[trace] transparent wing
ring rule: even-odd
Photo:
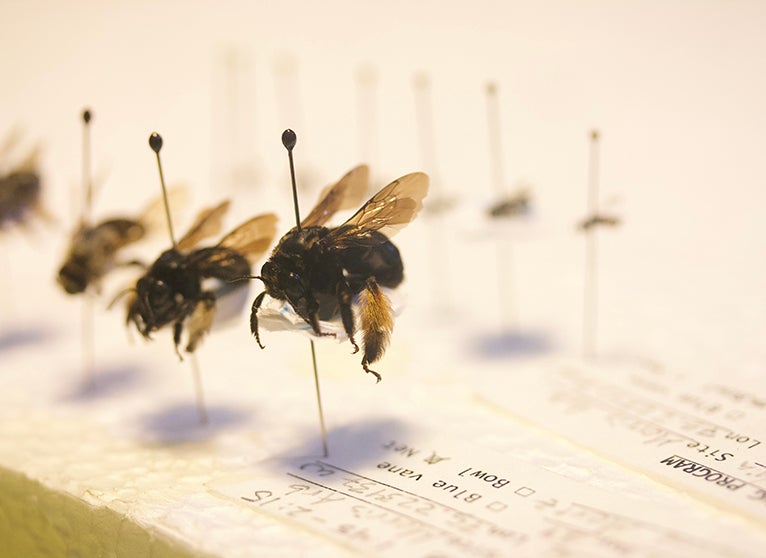
[[[224,247],[232,249],[242,254],[252,263],[256,261],[270,246],[277,232],[277,216],[272,213],[268,213],[254,217],[237,227],[223,238],[217,246]]]
[[[318,203],[307,217],[301,221],[301,227],[320,226],[327,222],[336,211],[343,209],[348,209],[356,207],[361,203],[369,187],[369,167],[365,165],[359,165],[347,173],[336,183],[328,186],[321,192]]]
[[[160,194],[146,205],[139,214],[138,220],[144,227],[149,232],[153,233],[167,228],[164,200],[162,194]],[[181,214],[188,204],[189,196],[188,187],[185,185],[173,185],[168,190],[168,202],[170,209],[171,217],[174,223],[178,221]]]
[[[347,241],[356,243],[363,242],[373,231],[377,231],[389,237],[409,223],[423,207],[423,201],[428,191],[429,182],[427,174],[416,172],[401,177],[382,189],[368,201],[349,219],[342,225],[329,233],[323,241],[331,242],[342,245]]]
[[[177,243],[177,248],[182,251],[188,251],[192,249],[200,242],[204,239],[219,233],[222,227],[222,219],[228,209],[230,204],[230,200],[227,200],[214,207],[202,210],[197,216],[192,226],[189,230]]]

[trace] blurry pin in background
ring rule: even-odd
[[[280,53],[274,60],[272,66],[277,106],[278,126],[285,129],[289,123],[295,129],[301,129],[303,138],[311,135],[306,122],[302,91],[300,80],[299,64],[294,55],[287,53]],[[301,164],[296,170],[296,175],[304,190],[311,191],[320,186],[319,173],[311,164],[310,154],[304,148]]]
[[[357,129],[359,152],[359,161],[368,164],[373,170],[378,168],[376,156],[378,132],[377,107],[378,80],[376,68],[369,64],[358,66],[355,72]]]
[[[213,143],[214,166],[211,184],[219,184],[222,178],[229,191],[243,193],[248,192],[258,185],[258,154],[255,135],[255,104],[256,96],[252,86],[253,64],[248,51],[241,47],[231,46],[224,51],[216,68],[217,76],[214,80],[212,115],[213,128],[216,139]]]
[[[495,197],[498,201],[489,209],[489,216],[498,219],[508,219],[526,214],[529,208],[529,193],[524,189],[513,195],[509,195],[504,171],[501,129],[501,119],[496,83],[490,83],[486,86],[490,160],[490,171]],[[496,257],[497,263],[498,297],[502,330],[506,331],[518,329],[518,299],[516,295],[514,282],[512,240],[506,235],[500,235],[495,239],[497,251]]]
[[[419,72],[413,78],[416,124],[424,170],[431,178],[431,196],[424,206],[424,212],[428,221],[426,225],[429,234],[427,252],[430,257],[431,274],[430,291],[433,298],[433,306],[437,311],[450,313],[452,309],[451,299],[449,255],[446,236],[447,227],[444,221],[444,216],[455,202],[444,194],[436,159],[436,148],[430,78],[425,72]]]
[[[599,150],[600,132],[595,129],[590,132],[590,148],[588,174],[587,213],[585,218],[579,225],[579,229],[584,231],[586,237],[585,248],[585,263],[583,313],[583,357],[588,358],[595,358],[597,350],[598,316],[598,286],[597,243],[596,228],[604,226],[616,226],[621,222],[618,217],[599,213],[599,173],[600,169]]]

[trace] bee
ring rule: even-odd
[[[107,219],[95,225],[90,225],[82,218],[70,241],[66,256],[57,276],[58,282],[68,294],[79,294],[85,292],[90,286],[99,291],[101,281],[106,274],[119,265],[141,264],[136,261],[117,263],[117,255],[123,248],[144,238],[151,229],[155,228],[163,210],[163,201],[160,197],[151,202],[136,219],[121,217]],[[177,200],[182,198],[185,192],[182,188],[171,189],[171,195]]]
[[[41,180],[37,168],[38,150],[35,149],[18,167],[12,170],[7,174],[0,176],[0,228],[5,228],[24,222],[33,213],[47,217],[46,213],[41,204]]]
[[[151,340],[151,334],[168,324],[173,323],[173,339],[176,352],[181,359],[179,348],[185,323],[188,323],[188,337],[185,352],[193,353],[201,339],[210,329],[215,312],[217,292],[204,286],[203,281],[211,278],[227,282],[237,280],[249,275],[252,263],[267,251],[276,233],[276,215],[269,213],[255,217],[247,221],[222,238],[218,244],[209,247],[195,248],[204,239],[217,234],[221,228],[221,221],[229,206],[229,200],[200,212],[189,231],[182,237],[174,247],[162,253],[141,278],[137,282],[132,296],[128,302],[126,326],[132,322],[143,337]]]
[[[323,191],[317,204],[308,216],[284,235],[262,267],[260,277],[265,289],[252,303],[250,330],[261,348],[257,315],[265,296],[287,302],[317,335],[333,335],[321,331],[320,321],[340,317],[345,331],[356,353],[360,349],[354,337],[356,326],[352,303],[357,298],[362,334],[363,354],[361,364],[366,373],[373,374],[379,382],[382,376],[368,367],[383,356],[393,328],[393,308],[380,287],[395,288],[403,281],[403,264],[399,251],[387,236],[409,223],[418,214],[428,190],[428,176],[418,172],[403,176],[385,187],[364,204],[352,217],[338,227],[323,226],[337,210],[357,206],[366,189],[368,167],[361,166],[352,170],[338,182]]]

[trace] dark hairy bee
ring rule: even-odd
[[[357,299],[363,349],[362,368],[380,381],[381,377],[368,366],[382,357],[393,329],[393,310],[390,302],[380,287],[394,288],[403,281],[403,264],[398,250],[387,236],[409,223],[418,214],[428,190],[428,177],[423,173],[413,173],[402,177],[385,187],[368,201],[341,226],[331,228],[323,226],[337,210],[357,206],[366,189],[368,170],[364,165],[351,171],[338,182],[323,191],[315,208],[299,225],[284,235],[261,270],[260,278],[266,288],[254,301],[251,313],[251,330],[261,348],[257,315],[265,295],[287,302],[317,335],[328,335],[321,331],[319,321],[339,317],[356,353],[359,348],[354,338],[356,326],[352,303]]]
[[[212,278],[227,282],[239,279],[250,274],[252,263],[266,252],[276,233],[276,216],[272,214],[262,214],[247,221],[222,238],[218,244],[209,247],[195,248],[203,239],[219,233],[223,216],[228,208],[230,202],[226,201],[217,206],[203,211],[197,217],[191,228],[174,247],[162,253],[141,278],[137,281],[133,295],[128,303],[126,325],[132,323],[144,337],[150,339],[152,333],[172,322],[174,346],[180,358],[179,346],[185,323],[189,332],[185,352],[194,352],[200,340],[210,329],[214,315],[217,295],[215,290],[205,288],[202,281]]]
[[[5,228],[25,222],[28,217],[33,214],[46,215],[41,203],[41,180],[37,168],[37,150],[34,150],[24,162],[8,173],[0,176],[0,228]]]

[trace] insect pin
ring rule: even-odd
[[[615,227],[621,223],[619,217],[601,213],[598,208],[599,196],[598,192],[599,180],[599,148],[600,132],[595,129],[590,132],[590,146],[588,180],[588,192],[587,197],[588,213],[585,219],[579,223],[578,229],[583,231],[586,237],[585,254],[585,268],[583,302],[583,354],[587,357],[594,357],[596,353],[598,326],[598,309],[597,246],[596,229],[605,226]]]
[[[230,204],[226,201],[200,212],[189,230],[176,243],[166,199],[166,211],[172,246],[160,255],[137,282],[128,304],[127,323],[133,323],[143,337],[150,339],[152,333],[169,324],[173,323],[173,339],[176,351],[181,358],[179,347],[184,329],[189,330],[185,351],[192,354],[204,335],[210,330],[215,312],[217,292],[202,283],[209,278],[227,282],[234,281],[250,274],[252,263],[266,252],[276,233],[276,215],[269,213],[251,218],[226,235],[214,246],[197,247],[201,241],[220,232],[222,219]],[[153,132],[148,142],[156,154],[163,192],[166,192],[159,155],[163,140],[159,134]]]
[[[260,278],[264,284],[264,290],[253,302],[251,314],[251,331],[262,348],[258,326],[258,311],[266,295],[285,302],[308,324],[316,336],[334,335],[321,330],[320,322],[340,317],[344,330],[356,352],[360,349],[355,338],[357,323],[353,308],[354,301],[358,303],[359,324],[362,334],[362,368],[380,381],[381,375],[368,367],[383,356],[392,332],[394,314],[390,301],[380,287],[395,288],[403,281],[403,263],[397,247],[388,239],[390,235],[410,222],[418,214],[428,190],[428,176],[419,172],[403,176],[385,187],[365,203],[356,213],[339,227],[324,226],[336,211],[357,206],[366,188],[368,170],[366,166],[360,166],[347,173],[341,180],[323,191],[317,204],[307,217],[300,219],[296,197],[295,210],[297,224],[283,236],[261,269]],[[292,130],[285,130],[282,140],[289,153],[292,168],[292,151],[297,138]]]
[[[597,130],[592,130],[590,136],[589,186],[587,203],[588,205],[588,214],[578,225],[578,229],[587,232],[595,228],[603,226],[613,227],[620,224],[621,220],[618,216],[601,213],[598,208],[598,190],[599,182],[598,178],[599,156],[599,149],[600,132]]]

